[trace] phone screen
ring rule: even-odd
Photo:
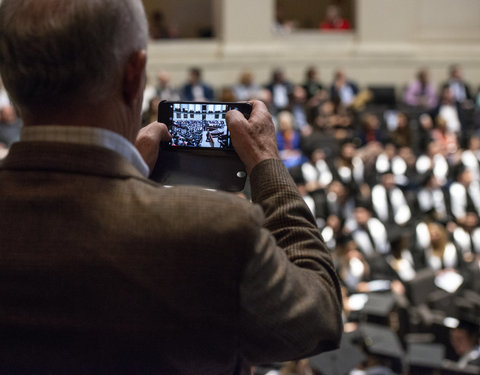
[[[229,131],[226,122],[226,113],[233,108],[241,111],[248,119],[251,109],[251,105],[247,103],[230,103],[162,102],[159,105],[159,121],[166,124],[172,136],[170,146],[180,148],[207,149],[233,150]]]

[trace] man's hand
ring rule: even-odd
[[[171,140],[171,136],[165,124],[156,122],[154,122],[140,129],[135,143],[135,147],[136,147],[151,171],[152,171],[156,163],[160,147],[160,142],[167,142]]]
[[[232,110],[227,113],[226,118],[227,124],[231,133],[232,141],[235,150],[245,165],[248,175],[257,164],[264,160],[271,159],[280,159],[276,139],[275,130],[271,115],[263,102],[259,101],[252,101],[252,111],[249,119],[247,120],[242,113],[236,110]]]

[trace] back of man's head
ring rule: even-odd
[[[143,6],[140,0],[3,0],[0,5],[0,72],[6,88],[16,104],[21,108],[49,107],[54,108],[59,105],[72,104],[79,99],[88,101],[106,99],[118,83],[120,75],[130,54],[137,50],[146,49],[148,33]]]

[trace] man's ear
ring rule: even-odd
[[[123,96],[127,105],[132,106],[136,102],[142,98],[145,82],[145,73],[147,57],[145,50],[138,50],[131,54],[124,69],[123,82]]]

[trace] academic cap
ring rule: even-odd
[[[394,310],[396,303],[394,296],[390,291],[386,293],[369,293],[367,301],[361,311],[361,315],[369,316],[373,318],[379,318],[386,319],[389,315],[392,310]]]
[[[354,342],[357,337],[357,331],[349,333],[344,333],[342,337],[339,349],[323,353],[309,358],[309,362],[312,369],[324,375],[343,375],[347,374],[359,364],[365,360],[366,356]]]
[[[435,284],[435,272],[430,269],[426,268],[419,271],[413,279],[405,283],[407,297],[413,305],[419,305],[423,304],[427,302],[431,293],[438,290]]]
[[[407,345],[407,352],[406,361],[411,369],[414,368],[419,370],[432,369],[438,369],[442,367],[442,363],[444,359],[445,355],[445,346],[439,343],[412,343]]]
[[[402,359],[404,356],[404,351],[399,338],[397,334],[393,332],[390,328],[381,325],[366,323],[359,324],[358,330],[362,339],[363,346],[367,353],[370,353],[374,355],[396,359]]]

